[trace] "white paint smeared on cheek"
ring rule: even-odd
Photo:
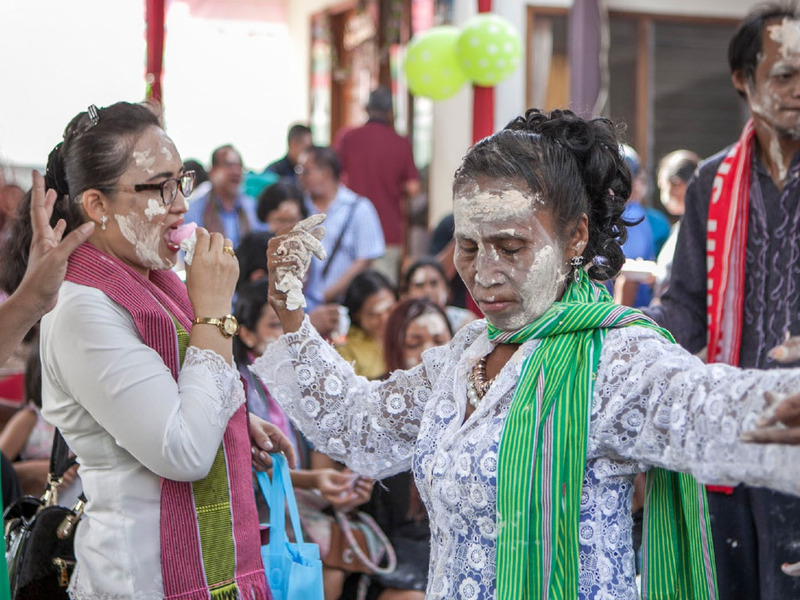
[[[133,245],[135,253],[142,266],[151,269],[168,269],[172,267],[172,263],[160,255],[160,247],[163,242],[161,229],[151,225],[139,215],[135,214],[115,215],[115,219],[124,238]]]
[[[156,158],[151,155],[150,148],[142,151],[134,151],[133,155],[136,166],[145,170],[149,174],[154,174],[152,167],[155,162]]]
[[[538,251],[533,264],[530,268],[526,278],[522,281],[517,290],[522,300],[521,310],[507,320],[503,325],[502,329],[518,329],[534,321],[546,311],[558,297],[567,274],[562,272],[563,262],[563,253],[553,245],[547,245]]]
[[[148,201],[148,206],[145,210],[144,213],[150,222],[156,216],[165,214],[167,212],[166,208],[160,200],[151,198]]]

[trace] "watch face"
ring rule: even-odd
[[[223,319],[223,326],[225,331],[228,335],[232,336],[238,333],[239,328],[238,323],[234,317],[230,316]]]

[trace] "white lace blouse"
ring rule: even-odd
[[[466,375],[477,360],[491,350],[484,320],[472,322],[459,332],[449,346],[431,349],[423,355],[423,364],[411,370],[395,372],[387,382],[371,382],[354,375],[352,368],[316,334],[307,317],[299,331],[276,340],[252,367],[284,409],[317,448],[360,473],[380,478],[412,467],[420,493],[429,513],[432,543],[427,599],[494,599],[495,579],[497,454],[502,428],[524,360],[540,342],[524,343],[499,374],[481,404],[465,423]],[[740,431],[751,427],[764,406],[763,391],[800,392],[800,370],[744,371],[724,365],[708,366],[650,329],[634,326],[609,331],[604,343],[594,391],[580,522],[580,599],[637,599],[631,532],[631,504],[634,475],[654,465],[692,473],[704,483],[746,482],[800,494],[800,447],[747,445],[738,440]]]
[[[56,308],[42,319],[41,346],[44,418],[59,428],[80,462],[79,473],[89,502],[76,531],[75,547],[77,562],[68,591],[73,600],[158,600],[164,598],[160,557],[160,477],[190,482],[204,477],[211,467],[230,417],[245,400],[237,368],[214,352],[189,346],[177,383],[158,353],[143,343],[129,313],[96,289],[66,281],[61,288]]]

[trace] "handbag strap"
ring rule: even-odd
[[[358,559],[377,575],[387,575],[393,573],[397,566],[397,558],[392,544],[384,532],[371,516],[364,512],[356,511],[355,515],[365,527],[369,529],[383,546],[383,552],[379,551],[375,557],[368,557],[361,549],[352,532],[348,515],[337,509],[333,512],[351,549]],[[385,554],[388,564],[384,567],[378,566]]]
[[[340,247],[343,240],[344,236],[347,231],[349,226],[353,219],[354,214],[357,207],[361,202],[361,197],[358,197],[349,210],[348,215],[343,228],[334,245],[328,257],[325,265],[322,271],[322,277],[326,276]]]
[[[279,553],[288,541],[285,525],[286,517],[285,506],[288,506],[290,519],[295,535],[296,542],[300,545],[304,543],[297,504],[286,459],[282,454],[274,453],[270,455],[273,462],[273,476],[271,482],[266,472],[256,472],[257,480],[262,493],[270,509],[269,547],[271,552]]]
[[[60,431],[56,428],[54,432],[52,448],[50,458],[49,472],[51,477],[57,479],[62,477],[66,470],[77,462],[76,457],[69,457],[69,448]]]

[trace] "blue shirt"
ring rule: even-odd
[[[227,210],[219,204],[219,214],[222,227],[222,233],[233,242],[234,247],[238,246],[241,239],[248,231],[239,231],[239,222],[238,211],[242,210],[246,217],[251,231],[266,231],[266,225],[257,219],[255,209],[256,200],[251,197],[241,193],[235,200],[233,210]],[[188,210],[184,217],[185,222],[195,222],[199,226],[209,228],[204,222],[204,213],[214,191],[210,189],[207,193],[196,198],[190,197]]]
[[[655,260],[656,256],[652,229],[644,208],[640,204],[633,202],[628,202],[622,215],[624,219],[635,222],[640,221],[637,225],[627,227],[627,240],[621,247],[626,258],[633,259]],[[640,284],[635,301],[634,307],[648,306],[652,296],[652,291],[649,285]]]
[[[327,216],[324,225],[326,232],[322,242],[327,254],[326,260],[313,259],[304,288],[307,304],[307,311],[311,311],[323,302],[325,290],[339,280],[356,259],[373,259],[381,257],[385,251],[385,244],[382,230],[378,216],[374,206],[367,198],[360,196],[343,185],[339,185],[336,197],[326,211]],[[342,241],[327,272],[323,275],[324,266],[331,260],[332,251],[340,236]],[[316,214],[320,212],[307,196],[304,200],[310,214]]]

